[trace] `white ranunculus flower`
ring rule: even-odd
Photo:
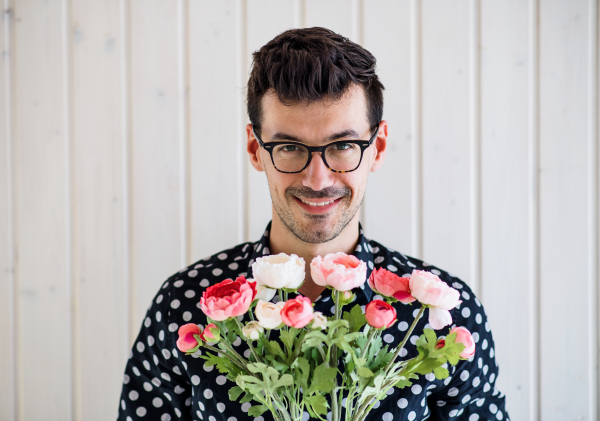
[[[320,312],[314,312],[313,315],[312,324],[312,328],[317,329],[325,329],[327,324],[327,318]]]
[[[261,300],[259,300],[255,309],[255,314],[259,324],[263,327],[269,329],[277,329],[283,322],[280,314],[281,310],[285,304],[285,302],[272,303]]]
[[[248,339],[253,340],[258,340],[260,336],[260,333],[264,332],[264,328],[257,322],[253,321],[248,323],[243,327],[242,331],[243,333]]]
[[[290,256],[283,253],[276,255],[271,255],[258,258],[252,265],[253,278],[257,281],[257,285],[265,285],[270,288],[277,289],[285,288],[292,289],[296,289],[303,283],[305,276],[305,260],[294,254]]]
[[[271,301],[275,295],[277,291],[274,289],[269,288],[256,279],[249,278],[251,279],[247,279],[248,282],[252,282],[256,283],[255,288],[256,286],[256,295],[253,301],[262,300],[267,301]]]
[[[276,289],[273,289],[266,286],[258,282],[257,283],[256,289],[257,293],[255,299],[256,300],[270,301],[275,295],[277,291]]]

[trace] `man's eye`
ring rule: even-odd
[[[352,149],[357,146],[356,145],[352,143],[339,143],[333,146],[337,150],[347,150]]]
[[[286,152],[296,152],[300,150],[300,149],[297,145],[293,145],[292,144],[288,145],[284,145],[280,146],[279,151]]]

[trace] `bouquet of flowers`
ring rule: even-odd
[[[301,421],[305,410],[315,419],[337,421],[363,421],[376,402],[387,397],[386,392],[393,387],[403,388],[411,385],[418,376],[433,373],[438,380],[449,376],[448,364],[454,365],[474,354],[475,345],[469,330],[457,326],[444,337],[438,338],[432,329],[426,329],[416,342],[418,355],[405,361],[398,358],[421,317],[428,310],[429,323],[436,331],[453,323],[449,310],[460,304],[459,293],[430,272],[414,270],[410,277],[401,277],[383,268],[373,270],[368,280],[370,287],[385,300],[372,300],[363,310],[358,304],[344,311],[355,298],[352,290],[366,283],[366,263],[351,255],[337,253],[314,257],[310,265],[312,281],[330,290],[335,306],[334,315],[329,317],[314,311],[310,299],[299,294],[288,299],[289,293],[297,293],[305,278],[305,261],[294,254],[281,254],[257,258],[252,267],[254,279],[227,279],[206,289],[199,303],[209,322],[206,327],[191,323],[181,326],[178,332],[177,348],[188,355],[197,353],[235,384],[229,391],[231,401],[256,402],[247,412],[255,418],[269,410],[276,421]],[[409,305],[420,303],[419,312],[398,347],[389,349],[388,345],[382,347],[381,333],[396,322],[397,314],[392,304],[397,302]],[[242,356],[231,346],[239,337],[246,341],[249,350]],[[241,323],[247,312],[249,321]],[[277,293],[279,302],[271,302]]]

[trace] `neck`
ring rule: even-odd
[[[315,284],[312,280],[310,272],[310,264],[313,258],[317,256],[324,256],[330,253],[343,252],[347,254],[352,254],[356,247],[359,236],[359,214],[358,212],[338,236],[330,241],[323,243],[308,243],[303,241],[297,237],[286,227],[278,216],[276,212],[273,212],[273,218],[269,235],[269,248],[272,254],[284,253],[289,255],[295,254],[304,259],[305,263],[305,280],[298,292],[314,301],[326,288]]]

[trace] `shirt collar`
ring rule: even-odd
[[[359,237],[357,245],[353,253],[353,255],[367,264],[367,279],[369,278],[374,266],[372,248],[368,240],[364,235],[362,226],[359,222]],[[247,277],[252,279],[252,265],[256,260],[258,258],[271,254],[269,247],[270,246],[269,237],[272,223],[270,220],[260,240],[253,244],[253,249],[250,255],[250,259],[248,265]],[[366,281],[360,289],[358,289],[357,294],[363,293],[368,301],[370,301],[373,294],[373,292]]]

